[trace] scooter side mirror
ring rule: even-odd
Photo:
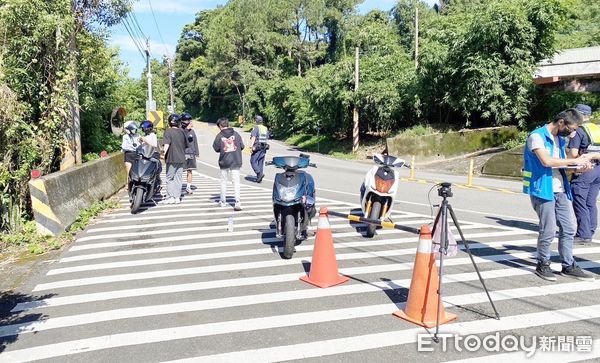
[[[376,162],[378,164],[384,164],[384,156],[382,154],[376,153],[372,157],[375,163]]]
[[[309,163],[309,166],[312,167],[317,168],[317,165],[313,163]]]
[[[393,166],[396,167],[400,168],[401,167],[405,165],[406,164],[405,160],[401,159],[397,159],[393,162]]]

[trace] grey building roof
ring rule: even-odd
[[[589,76],[600,75],[600,46],[592,47],[567,49],[560,52],[550,59],[544,60],[534,74],[534,78],[541,78],[545,79],[557,77]]]

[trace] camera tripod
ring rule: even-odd
[[[439,252],[440,257],[439,270],[439,283],[438,306],[436,324],[436,330],[433,339],[438,344],[439,325],[442,308],[442,295],[443,265],[444,257],[448,252],[448,247],[449,243],[448,236],[448,215],[449,213],[454,225],[458,231],[462,243],[465,247],[465,249],[468,254],[489,301],[494,311],[496,319],[499,321],[500,317],[479,270],[476,264],[470,249],[469,244],[465,238],[452,208],[447,199],[452,196],[451,183],[443,182],[438,190],[438,195],[443,198],[440,208],[434,222],[433,229],[433,235],[437,227],[441,228],[441,238]]]

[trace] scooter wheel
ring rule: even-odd
[[[380,219],[381,209],[382,207],[380,202],[374,202],[372,205],[371,210],[369,215],[369,219],[376,220]],[[375,236],[377,226],[372,224],[368,224],[367,228],[366,237],[371,238]]]
[[[295,219],[293,215],[290,214],[285,217],[285,221],[284,232],[285,230],[284,239],[284,247],[283,256],[286,260],[292,258],[294,252],[294,248],[296,241],[296,232]]]

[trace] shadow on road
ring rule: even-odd
[[[48,294],[41,296],[34,296],[11,291],[7,291],[0,294],[0,327],[6,329],[13,325],[18,325],[25,329],[29,325],[46,319],[47,315],[39,313],[33,313],[23,312],[11,313],[11,310],[19,303],[23,303],[46,299],[53,297],[56,294]],[[12,335],[8,335],[11,333],[7,333],[0,337],[0,353],[4,351],[8,345],[18,340],[18,332]]]
[[[486,216],[487,219],[495,220],[497,224],[504,226],[512,227],[522,229],[528,230],[536,232],[539,230],[539,226],[535,223],[517,220],[510,220],[497,217],[493,216]]]

